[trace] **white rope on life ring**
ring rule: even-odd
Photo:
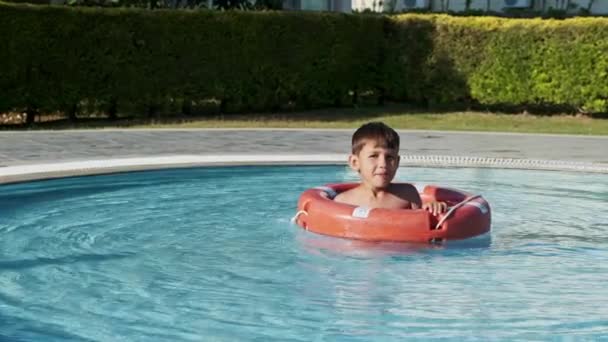
[[[469,202],[475,199],[483,197],[480,195],[475,195],[470,197],[469,197],[455,205],[450,208],[446,213],[439,221],[435,227],[434,229],[440,229],[442,225],[449,217],[455,210],[463,206]]]
[[[301,210],[297,212],[293,218],[291,218],[290,222],[293,224],[295,224],[298,217],[303,214],[305,215],[309,215],[308,214],[305,210]]]

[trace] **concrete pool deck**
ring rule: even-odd
[[[295,164],[345,164],[349,149],[352,129],[109,129],[105,130],[25,131],[0,132],[0,184],[29,180],[92,174],[175,167],[222,165]],[[401,136],[402,165],[416,166],[471,167],[489,167],[593,172],[608,173],[608,136],[586,136],[564,135],[398,130]]]

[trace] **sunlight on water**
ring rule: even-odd
[[[322,341],[481,340],[595,340],[608,336],[608,310],[604,302],[608,295],[608,179],[607,175],[510,170],[401,168],[397,180],[415,182],[420,189],[426,184],[437,184],[483,194],[493,207],[492,235],[442,247],[396,244],[369,244],[314,235],[289,224],[299,194],[307,188],[327,183],[356,180],[356,175],[342,167],[303,167],[237,167],[173,170],[75,178],[0,186],[0,340],[18,341],[115,340],[205,341],[277,340]]]

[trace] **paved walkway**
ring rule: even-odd
[[[321,161],[324,155],[333,155],[329,160],[345,161],[349,151],[350,139],[353,130],[302,130],[280,129],[245,130],[227,129],[216,130],[200,129],[130,130],[99,130],[0,132],[0,184],[4,181],[2,171],[19,166],[37,166],[52,163],[131,158],[174,156],[221,156],[225,162],[232,156],[256,155],[260,158],[283,155],[292,158],[302,155],[310,162],[314,162],[314,155]],[[455,157],[460,156],[486,158],[527,159],[547,161],[561,161],[592,164],[597,168],[608,170],[608,137],[490,133],[473,133],[430,131],[400,131],[402,141],[400,153],[404,156],[438,156]]]

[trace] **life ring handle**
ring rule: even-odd
[[[300,215],[308,215],[307,208],[308,210],[308,205],[310,204],[310,200],[307,200],[302,206],[302,210],[300,210],[291,218],[290,222],[293,224],[295,224]]]
[[[436,230],[441,228],[441,227],[446,220],[452,215],[454,211],[463,206],[467,203],[478,198],[479,198],[483,197],[480,195],[476,195],[469,197],[458,203],[450,208],[443,216],[438,222],[434,229]]]
[[[307,213],[305,210],[300,210],[291,218],[290,222],[295,225],[296,221],[300,215],[305,214],[303,215],[308,215],[308,211]]]

